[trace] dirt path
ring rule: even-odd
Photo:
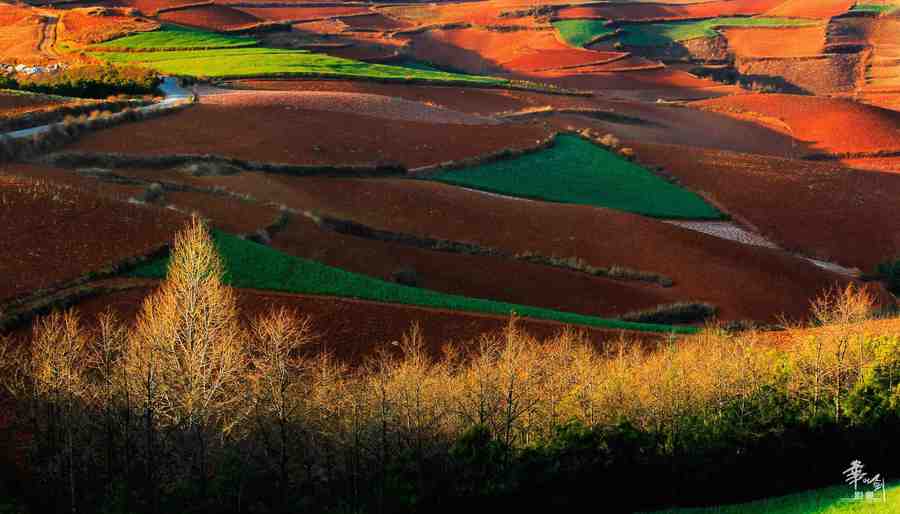
[[[58,26],[59,18],[55,16],[43,15],[45,16],[45,20],[37,47],[38,51],[50,59],[57,59],[60,55],[55,51],[55,47],[57,40]]]

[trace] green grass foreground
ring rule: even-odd
[[[91,55],[105,62],[122,65],[141,65],[165,74],[198,77],[229,78],[281,76],[339,78],[396,81],[419,81],[481,86],[507,86],[511,83],[504,79],[447,72],[424,68],[416,69],[408,67],[366,63],[303,50],[278,49],[259,47],[254,39],[168,26],[160,30],[133,35],[113,40],[97,46]]]
[[[620,210],[658,218],[673,219],[722,219],[723,215],[698,195],[664,180],[644,168],[577,136],[565,135],[558,137],[553,147],[519,157],[492,162],[466,169],[445,171],[431,178],[439,182],[512,196],[556,202],[589,205]]]
[[[773,28],[802,27],[814,25],[818,21],[792,18],[766,17],[720,17],[711,19],[658,23],[643,23],[625,24],[621,27],[624,32],[616,39],[627,46],[662,47],[691,39],[716,37],[718,28],[761,27]],[[554,23],[562,38],[571,45],[580,47],[595,37],[611,32],[610,28],[604,26],[602,20],[561,20]]]
[[[900,483],[886,487],[886,502],[845,501],[850,495],[850,488],[845,485],[836,486],[742,504],[695,509],[681,509],[661,511],[654,514],[858,514],[892,514],[900,512]]]
[[[601,328],[656,332],[695,333],[697,329],[642,323],[632,323],[546,309],[452,295],[388,282],[328,266],[317,262],[288,255],[268,247],[244,240],[218,231],[214,237],[226,269],[225,282],[235,287],[305,294],[344,297],[373,301],[507,316],[513,313],[519,316]],[[132,271],[131,276],[143,278],[165,278],[169,259],[163,258],[148,263]]]

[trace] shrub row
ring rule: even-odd
[[[74,97],[101,99],[120,94],[135,95],[155,94],[160,81],[155,71],[135,66],[87,65],[70,68],[54,74],[37,75],[25,78],[9,76],[0,76],[0,88],[25,90],[34,92]]]

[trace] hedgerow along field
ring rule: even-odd
[[[515,314],[520,316],[602,328],[685,334],[695,333],[696,329],[689,327],[676,327],[653,324],[627,322],[563,312],[540,308],[446,294],[419,288],[404,286],[349,272],[313,261],[291,256],[270,248],[221,232],[215,232],[214,237],[225,266],[225,281],[235,287],[303,294],[346,297],[380,302],[501,315]],[[161,258],[143,265],[132,271],[131,276],[142,278],[165,278],[168,266],[168,258]]]
[[[757,27],[778,28],[810,26],[820,22],[803,19],[767,17],[752,18],[744,17],[720,17],[711,19],[658,23],[631,23],[622,25],[620,34],[616,37],[618,41],[627,46],[662,47],[691,39],[716,37],[718,33],[715,29],[731,27]],[[561,20],[553,23],[561,37],[571,45],[580,47],[597,37],[613,31],[600,20]]]
[[[122,65],[141,65],[165,74],[198,77],[221,78],[239,78],[269,76],[282,76],[364,79],[398,81],[427,81],[479,86],[502,86],[511,84],[508,80],[496,78],[362,62],[301,50],[290,50],[259,47],[253,39],[166,26],[161,30],[133,35],[110,41],[95,47],[90,55],[107,62]]]
[[[658,511],[653,514],[892,514],[896,512],[900,503],[900,483],[886,487],[884,501],[846,501],[852,494],[852,489],[846,485],[842,485],[736,505],[705,508]]]
[[[558,137],[552,147],[515,158],[496,161],[465,169],[444,171],[432,177],[434,181],[510,196],[563,203],[581,204],[620,210],[657,218],[672,219],[717,220],[724,218],[723,214],[703,200],[699,195],[664,180],[646,169],[577,136],[563,135]]]

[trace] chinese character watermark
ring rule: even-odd
[[[884,480],[878,473],[870,478],[864,468],[864,464],[859,460],[853,460],[848,469],[844,470],[845,482],[853,487],[853,496],[849,498],[845,498],[846,501],[858,501],[881,502],[886,501],[886,493],[884,485]]]

